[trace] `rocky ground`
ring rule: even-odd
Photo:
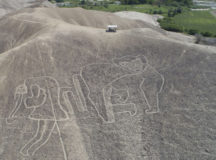
[[[216,160],[216,66],[216,51],[215,47],[199,45],[191,43],[192,39],[174,38],[165,31],[149,22],[125,18],[109,13],[94,11],[89,11],[79,8],[68,9],[64,8],[39,8],[31,7],[12,12],[0,19],[0,153],[0,160],[149,160]],[[116,33],[105,32],[107,24],[117,24],[119,29]]]

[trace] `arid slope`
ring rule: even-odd
[[[141,21],[128,20],[109,13],[94,11],[89,11],[79,8],[70,9],[48,8],[27,8],[6,16],[0,20],[0,143],[0,156],[4,160],[43,160],[173,160],[188,159],[193,160],[216,159],[216,136],[216,51],[214,47],[206,47],[199,45],[189,44],[167,37],[164,31]],[[116,33],[105,32],[107,24],[116,24],[120,27]]]

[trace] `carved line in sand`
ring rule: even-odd
[[[46,144],[50,137],[55,127],[55,122],[51,121],[48,121],[38,120],[38,125],[36,133],[32,139],[31,139],[21,148],[20,153],[24,156],[29,156],[34,155],[37,150],[41,147]],[[49,128],[49,124],[51,128],[50,130]],[[42,124],[43,123],[45,124]]]
[[[38,125],[37,130],[33,138],[32,138],[21,148],[20,153],[24,156],[30,156],[34,155],[37,150],[41,147],[46,144],[50,137],[55,127],[58,132],[64,155],[64,160],[67,160],[66,150],[65,150],[63,141],[61,137],[61,132],[59,127],[57,121],[68,120],[69,118],[68,114],[63,108],[60,103],[59,94],[60,96],[60,90],[59,83],[53,77],[45,76],[43,77],[34,77],[24,80],[24,84],[20,85],[16,88],[15,95],[15,99],[17,99],[15,103],[15,107],[9,116],[9,118],[16,118],[15,114],[19,109],[22,104],[27,108],[33,109],[28,117],[28,118],[37,121]],[[42,114],[46,114],[41,108],[45,107],[45,106],[49,108],[49,112],[52,114],[44,118]],[[57,114],[61,111],[64,116],[60,118]],[[30,95],[27,94],[30,93]]]
[[[30,97],[24,99],[24,104],[26,108],[36,108],[41,106],[44,105],[47,99],[47,97],[46,90],[42,88],[37,84],[33,84],[35,85],[31,85],[30,88],[31,96],[28,96]],[[35,86],[38,90],[36,95],[33,95],[36,93],[33,93],[33,88],[35,88]],[[31,106],[26,103],[38,103],[38,104],[31,105]],[[40,99],[42,99],[42,102],[40,102],[39,103]],[[37,101],[38,101],[38,102],[34,102]],[[31,101],[32,99],[32,102]]]
[[[157,111],[151,111],[151,105],[150,105],[148,100],[144,91],[142,90],[145,100],[149,108],[149,110],[148,108],[145,112],[148,114],[156,113],[160,112],[159,103],[159,97],[158,99],[159,92],[160,94],[162,90],[164,85],[165,79],[163,75],[159,73],[156,69],[151,66],[150,67],[154,70],[155,70],[156,73],[158,73],[158,76],[159,74],[162,79],[162,83],[161,86],[159,90],[156,94],[156,101]],[[140,89],[141,88],[145,80],[143,80],[140,85]]]
[[[74,98],[76,99],[75,101],[77,105],[78,107],[79,105],[78,110],[79,108],[81,112],[86,111],[87,111],[86,101],[82,91],[82,89],[80,85],[79,78],[78,80],[78,75],[74,75],[73,77],[73,81],[75,88],[76,91],[74,95],[73,93]]]
[[[75,114],[74,111],[73,107],[70,101],[69,100],[69,96],[68,95],[69,93],[73,94],[73,92],[71,91],[66,91],[64,92],[63,93],[63,97],[65,105],[66,104],[68,111],[68,113],[73,114]]]
[[[60,129],[58,125],[58,121],[65,121],[70,119],[69,114],[74,115],[74,106],[70,103],[69,93],[71,94],[74,101],[79,112],[84,112],[88,111],[87,106],[86,100],[84,94],[82,90],[81,83],[83,82],[84,86],[88,91],[87,97],[94,106],[97,112],[99,117],[103,120],[104,123],[115,123],[115,114],[127,113],[131,116],[135,116],[137,113],[137,108],[136,104],[129,101],[130,94],[128,86],[119,89],[115,88],[114,84],[120,80],[123,80],[129,77],[138,76],[144,74],[147,70],[149,68],[157,75],[162,78],[162,83],[160,88],[155,94],[156,101],[156,105],[153,107],[149,100],[146,96],[146,91],[144,91],[143,86],[147,77],[142,77],[142,81],[139,85],[139,89],[141,92],[148,106],[148,110],[146,110],[146,113],[159,113],[159,104],[158,95],[161,91],[163,87],[164,83],[164,77],[151,66],[148,63],[148,62],[145,56],[144,58],[146,62],[144,69],[142,60],[138,56],[134,56],[135,59],[128,62],[124,61],[124,56],[122,62],[118,65],[114,63],[102,63],[109,66],[116,66],[118,70],[120,68],[129,72],[121,75],[117,77],[113,77],[113,79],[104,85],[102,87],[100,91],[102,95],[101,96],[103,100],[107,119],[100,114],[98,107],[95,102],[92,98],[92,87],[93,86],[89,87],[88,80],[83,77],[84,68],[88,67],[100,65],[99,63],[92,64],[82,67],[79,74],[72,77],[75,91],[70,87],[60,88],[59,84],[55,78],[47,76],[39,77],[34,77],[26,79],[23,84],[17,87],[15,93],[15,106],[11,113],[10,112],[9,118],[16,118],[15,114],[19,109],[22,104],[27,108],[33,109],[28,118],[37,121],[38,125],[37,131],[33,138],[28,141],[22,148],[19,152],[24,156],[29,156],[34,155],[37,150],[41,147],[46,144],[50,137],[55,127],[56,127],[59,134],[62,147],[64,154],[64,160],[67,160],[66,150],[65,150],[63,141],[61,138],[61,133]],[[52,116],[48,117],[42,115],[42,110],[40,110],[43,106],[47,106],[51,107],[50,111]],[[113,104],[112,99],[113,95],[117,99],[117,103]],[[62,111],[63,115],[58,116],[58,112]],[[120,92],[124,93],[126,98],[121,95]],[[63,108],[63,103],[66,107],[66,109]],[[36,116],[33,114],[35,113],[39,114]],[[59,101],[63,98],[63,102]],[[114,93],[115,91],[119,93]],[[121,61],[121,58],[118,59]],[[30,93],[30,96],[27,94]]]
[[[135,114],[134,114],[130,111],[123,111],[118,113],[120,113],[129,112],[131,116],[135,115],[137,110],[136,105],[136,104],[130,102],[126,104],[127,99],[123,102],[117,105],[112,104],[110,98],[112,94],[112,88],[115,88],[111,85],[119,80],[126,78],[130,76],[136,76],[145,73],[145,72],[148,68],[154,71],[154,74],[157,74],[160,78],[162,82],[159,90],[155,93],[156,105],[152,107],[152,104],[150,104],[149,100],[146,96],[146,92],[143,88],[144,82],[147,77],[143,77],[143,79],[141,83],[140,84],[139,89],[142,93],[145,100],[147,104],[148,108],[146,111],[147,114],[157,113],[160,111],[159,108],[159,102],[158,95],[162,90],[164,83],[164,77],[153,67],[149,64],[147,58],[143,56],[146,62],[146,67],[142,70],[139,69],[142,68],[142,64],[141,66],[138,65],[142,63],[142,60],[137,56],[135,57],[137,58],[130,63],[126,62],[120,62],[119,66],[130,72],[131,70],[131,74],[125,74],[119,77],[114,78],[112,81],[102,87],[102,93],[105,105],[107,120],[101,115],[98,109],[97,105],[91,97],[91,90],[84,77],[83,76],[83,72],[85,68],[90,68],[91,66],[98,65],[103,65],[97,63],[88,65],[83,67],[82,68],[80,72],[80,76],[85,84],[86,88],[88,89],[88,93],[87,97],[95,107],[96,111],[97,109],[98,116],[102,119],[104,123],[111,123],[115,122],[114,111],[113,113],[113,108],[119,106],[128,105],[130,104],[134,109],[135,107]],[[104,63],[102,64],[108,65],[110,64],[108,63]],[[117,64],[113,63],[109,65],[116,65]],[[129,96],[129,92],[127,89],[126,91]],[[124,57],[122,57],[118,59],[124,59]]]

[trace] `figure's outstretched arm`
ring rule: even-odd
[[[6,118],[7,123],[12,123],[13,119],[14,121],[15,115],[19,109],[21,105],[23,97],[23,95],[22,94],[18,94],[17,96],[16,94],[15,101],[15,106],[11,112],[10,113],[7,119]]]
[[[16,88],[16,89],[14,97],[15,103],[15,105],[13,109],[10,113],[7,119],[6,120],[7,123],[11,123],[13,121],[13,117],[14,119],[17,112],[20,108],[23,101],[23,95],[27,93],[27,89],[25,85],[26,84],[22,84],[20,85]]]

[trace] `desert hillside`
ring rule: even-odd
[[[158,27],[144,21],[124,18],[114,14],[96,11],[90,11],[79,8],[70,9],[37,7],[12,10],[10,14],[4,15],[0,20],[0,143],[0,159],[5,160],[149,160],[212,160],[216,158],[216,83],[216,47],[205,46],[188,43],[182,39],[174,38]],[[119,25],[116,33],[105,32],[106,26],[110,24]],[[1,9],[5,7],[0,3]]]
[[[53,7],[55,6],[46,0],[1,0],[0,3],[0,17],[1,17],[11,12],[13,12],[20,9],[27,7],[37,7],[41,6],[46,7]]]

